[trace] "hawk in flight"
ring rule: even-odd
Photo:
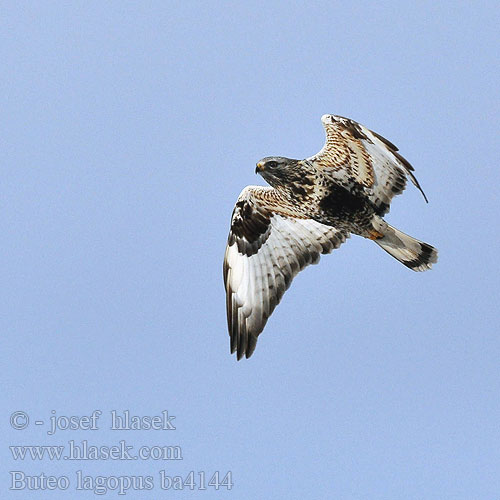
[[[437,250],[389,225],[382,217],[388,212],[392,198],[403,192],[408,177],[427,199],[413,173],[413,166],[399,154],[396,146],[381,136],[351,119],[333,115],[323,115],[322,120],[326,133],[326,143],[318,154],[303,160],[298,160],[281,157],[266,157],[258,162],[256,170],[272,187],[248,186],[239,195],[232,216],[223,269],[231,353],[237,352],[237,359],[251,356],[256,346],[258,336],[295,276],[308,265],[318,263],[321,254],[326,254],[339,247],[351,233],[372,240],[393,257],[413,271],[426,271],[437,261]]]

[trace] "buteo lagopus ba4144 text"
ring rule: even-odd
[[[318,263],[321,254],[326,254],[339,247],[352,233],[372,240],[393,257],[413,271],[426,271],[437,261],[437,250],[389,225],[382,217],[388,212],[392,197],[403,192],[408,177],[427,199],[413,173],[413,167],[399,154],[396,145],[351,119],[333,115],[324,115],[321,119],[326,132],[326,143],[318,154],[303,160],[296,160],[282,157],[266,157],[258,162],[256,170],[272,187],[248,186],[242,191],[236,203],[232,216],[223,269],[231,353],[237,352],[237,359],[251,356],[256,346],[258,336],[296,274],[308,265]]]

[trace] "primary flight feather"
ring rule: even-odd
[[[413,167],[400,155],[397,146],[353,120],[335,115],[323,115],[322,120],[326,133],[325,145],[318,154],[303,160],[297,160],[281,157],[266,157],[258,162],[256,170],[272,187],[247,186],[239,196],[232,214],[230,231],[224,259],[224,278],[228,327],[231,340],[231,353],[236,352],[238,359],[251,356],[256,346],[258,336],[296,274],[308,265],[318,263],[321,254],[326,254],[337,248],[352,234],[371,239],[392,256],[414,271],[426,271],[437,261],[437,249],[401,232],[384,221],[382,216],[388,212],[392,197],[403,192],[408,177],[427,199],[413,173]]]

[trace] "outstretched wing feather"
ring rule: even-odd
[[[300,219],[274,212],[261,193],[271,191],[266,188],[248,187],[240,194],[233,213],[230,232],[224,260],[224,279],[227,297],[227,312],[228,328],[231,339],[231,352],[236,352],[238,358],[251,356],[255,348],[258,336],[262,331],[268,319],[296,275],[309,264],[317,263],[321,254],[325,254],[340,246],[346,240],[346,234],[332,227],[307,219]],[[260,221],[260,227],[253,219]]]
[[[377,209],[379,215],[383,215],[389,211],[389,206],[393,197],[403,192],[406,186],[407,176],[420,191],[427,202],[426,196],[413,173],[414,169],[410,163],[398,152],[398,148],[385,138],[353,120],[335,115],[323,115],[322,121],[326,134],[325,144],[321,151],[310,159],[331,176],[333,180],[340,182],[347,187],[355,186],[362,189]]]

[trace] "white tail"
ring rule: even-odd
[[[420,241],[412,237],[385,223],[383,234],[385,236],[374,241],[384,250],[407,267],[415,271],[424,271],[430,269],[432,265],[437,262],[437,249],[426,243]]]

